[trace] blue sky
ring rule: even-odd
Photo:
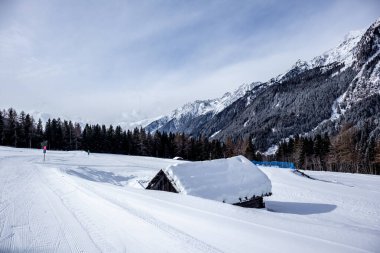
[[[164,114],[185,103],[198,99],[214,98],[234,89],[241,84],[256,81],[265,81],[285,71],[298,59],[307,60],[337,45],[348,31],[368,27],[379,15],[380,1],[361,0],[302,1],[269,0],[265,1],[128,1],[36,0],[32,1],[0,0],[0,108],[14,107],[18,109],[47,112],[53,115],[104,123],[112,123],[122,121],[134,121]]]

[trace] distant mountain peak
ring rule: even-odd
[[[365,28],[361,30],[357,30],[351,31],[345,35],[343,41],[337,46],[324,52],[323,54],[319,55],[308,61],[306,61],[299,59],[296,62],[284,75],[281,75],[281,78],[287,79],[292,77],[300,73],[313,68],[318,67],[326,66],[335,62],[344,64],[343,70],[349,67],[354,63],[355,57],[355,49],[361,39],[366,31]]]
[[[260,85],[262,82],[255,82],[251,83],[245,83],[241,85],[235,90],[231,92],[227,92],[221,97],[215,99],[201,100],[196,100],[192,102],[187,103],[177,109],[173,110],[171,114],[163,116],[153,121],[145,127],[149,132],[153,132],[164,129],[169,130],[173,132],[184,131],[184,126],[188,124],[193,119],[200,116],[207,115],[212,116],[224,110],[228,106],[246,94],[246,92],[251,90],[255,87]]]
[[[360,30],[352,31],[346,34],[343,41],[336,47],[329,50],[324,53],[323,54],[312,59],[309,64],[312,68],[321,66],[325,66],[335,62],[344,63],[344,69],[352,65],[354,61],[355,49],[358,43],[362,37],[366,30]]]

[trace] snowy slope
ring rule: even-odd
[[[363,35],[357,45],[355,56],[359,72],[351,83],[347,91],[342,96],[342,100],[339,106],[347,110],[354,104],[374,94],[380,94],[380,17],[376,22],[375,21]]]
[[[338,46],[334,48],[329,50],[321,55],[314,58],[307,64],[313,68],[321,66],[325,66],[337,62],[344,63],[345,65],[344,69],[350,66],[354,63],[355,59],[355,48],[362,37],[365,31],[365,29],[356,31],[351,31],[345,35],[344,39]]]
[[[247,209],[201,198],[165,192],[143,190],[139,183],[154,176],[160,169],[180,161],[130,156],[99,154],[88,155],[83,152],[47,152],[47,162],[42,162],[42,151],[0,147],[0,252],[179,252],[319,252],[378,252],[380,247],[380,192],[379,188],[380,180],[379,176],[313,172],[313,176],[323,180],[312,180],[295,175],[289,170],[261,167],[272,182],[273,196],[265,199],[268,210]]]
[[[380,17],[366,30],[359,32],[351,32],[352,35],[350,40],[346,43],[342,43],[342,45],[347,43],[346,50],[336,50],[340,53],[340,57],[336,57],[336,61],[344,62],[348,66],[352,66],[358,70],[358,72],[349,85],[347,90],[342,95],[337,98],[332,107],[332,113],[330,118],[320,123],[314,130],[314,131],[331,121],[335,121],[340,119],[342,115],[355,104],[375,94],[380,94]],[[332,55],[339,55],[336,53]]]
[[[365,30],[359,30],[357,31],[351,31],[347,34],[345,36],[341,43],[336,47],[329,50],[325,52],[321,55],[317,56],[312,59],[308,61],[298,60],[285,74],[281,75],[276,78],[279,81],[283,81],[287,79],[291,78],[305,71],[318,67],[322,67],[327,66],[333,63],[340,63],[345,65],[340,71],[342,71],[353,65],[355,60],[355,48],[365,32]]]
[[[345,66],[338,71],[341,72],[350,67],[360,70],[350,84],[346,92],[337,99],[332,108],[332,114],[330,120],[335,120],[339,119],[341,115],[354,104],[374,94],[380,94],[380,64],[379,60],[380,56],[380,17],[367,29],[352,31],[345,35],[344,39],[338,46],[327,51],[321,55],[315,57],[308,61],[299,60],[284,74],[279,76],[274,80],[281,81],[293,77],[307,70],[319,67],[326,68],[331,64],[337,63]],[[368,46],[372,52],[360,53],[364,50],[369,51]],[[333,74],[335,76],[338,72]]]
[[[124,120],[125,121],[118,121],[114,123],[114,125],[119,126],[123,129],[126,130],[132,130],[135,128],[144,128],[152,122],[160,119],[164,116],[159,116],[157,117],[135,121],[132,122]]]
[[[242,156],[237,156],[231,158],[208,161],[191,162],[171,165],[163,170],[168,177],[173,180],[173,184],[180,194],[190,195],[233,204],[238,203],[242,200],[247,200],[257,196],[265,196],[271,194],[271,183],[267,176],[250,161]]]
[[[244,84],[239,87],[234,91],[225,93],[222,97],[214,99],[204,100],[197,100],[193,102],[184,105],[174,110],[171,114],[163,116],[153,121],[145,127],[150,132],[156,132],[154,131],[165,129],[169,123],[173,125],[170,130],[173,132],[177,132],[182,131],[185,124],[197,117],[209,114],[215,115],[234,102],[238,99],[244,96],[246,92],[261,84],[260,82],[256,82],[248,84]]]

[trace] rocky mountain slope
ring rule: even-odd
[[[287,137],[298,134],[323,133],[323,132],[334,133],[344,124],[362,124],[371,117],[373,127],[369,130],[378,135],[380,131],[376,125],[376,108],[380,108],[380,18],[366,30],[354,32],[350,32],[338,46],[309,61],[297,61],[288,72],[265,83],[254,83],[243,88],[244,92],[238,92],[229,102],[222,104],[223,99],[204,101],[197,101],[174,111],[172,114],[152,123],[146,128],[150,131],[161,131],[184,132],[194,135],[202,134],[209,137],[223,140],[230,136],[234,138],[246,138],[251,135],[256,147],[263,151]],[[214,104],[224,105],[219,107]]]
[[[349,34],[337,48],[330,50],[308,62],[297,62],[288,73],[279,78],[277,82],[261,92],[260,95],[255,94],[255,99],[248,93],[200,128],[194,131],[194,134],[204,133],[209,136],[218,131],[214,138],[224,139],[228,136],[238,137],[252,135],[256,145],[260,150],[265,150],[282,139],[293,135],[314,132],[327,132],[331,133],[338,130],[341,125],[348,123],[356,124],[359,122],[353,119],[360,117],[352,115],[354,111],[359,111],[356,105],[363,100],[372,101],[371,106],[380,106],[373,97],[380,93],[379,70],[379,33],[380,21],[378,20],[363,33],[358,32]],[[370,107],[363,107],[368,104],[364,101],[360,105],[366,110],[371,110]],[[368,116],[374,115],[370,112]]]
[[[264,86],[259,82],[255,82],[248,84],[243,84],[234,91],[225,93],[222,97],[214,99],[204,100],[198,100],[194,102],[186,104],[179,108],[174,110],[170,115],[163,116],[155,120],[146,126],[145,129],[150,132],[160,131],[165,132],[184,132],[189,134],[195,129],[209,120],[214,116],[223,110],[245,94],[248,91],[261,88]]]

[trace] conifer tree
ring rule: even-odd
[[[8,110],[6,132],[6,145],[17,147],[18,138],[17,135],[17,130],[18,124],[17,115],[16,111],[12,108],[11,108]]]
[[[18,147],[26,147],[26,142],[25,125],[25,121],[26,115],[24,111],[20,111],[22,112],[20,113],[17,121],[17,125],[16,129],[18,141]]]
[[[225,156],[226,158],[230,157],[234,155],[234,144],[231,137],[227,137],[226,144],[225,142],[226,147],[225,152]]]
[[[75,150],[78,150],[80,145],[81,145],[81,134],[82,132],[81,127],[79,123],[75,123],[74,131],[75,133],[75,137],[74,141],[75,145]]]
[[[297,168],[301,169],[304,168],[305,154],[305,142],[301,136],[301,138],[297,136],[294,143],[294,160],[296,164]]]
[[[50,118],[49,118],[45,125],[44,139],[47,141],[47,148],[50,149],[51,147],[51,142],[53,137],[52,134],[52,122]]]
[[[0,109],[0,145],[4,145],[4,115],[2,111]]]
[[[39,148],[40,148],[44,138],[44,135],[42,121],[43,120],[39,119],[37,124],[36,129],[33,140],[34,146],[32,147]]]
[[[122,136],[123,132],[120,126],[116,126],[115,130],[114,139],[114,148],[117,154],[118,153],[122,153],[123,140]]]
[[[114,129],[112,125],[110,125],[107,131],[107,135],[106,137],[107,143],[106,148],[107,146],[107,151],[112,153],[113,152],[116,150],[114,149],[115,143],[115,133]]]
[[[244,154],[245,157],[250,160],[256,160],[255,149],[252,142],[252,136],[249,136],[244,142],[243,146]]]
[[[32,145],[33,135],[35,131],[34,121],[33,117],[31,117],[28,113],[25,117],[25,120],[23,126],[25,139],[26,147],[31,148],[32,148]]]
[[[374,163],[378,164],[379,166],[380,164],[380,141],[379,139],[376,143],[376,145],[374,151]]]

